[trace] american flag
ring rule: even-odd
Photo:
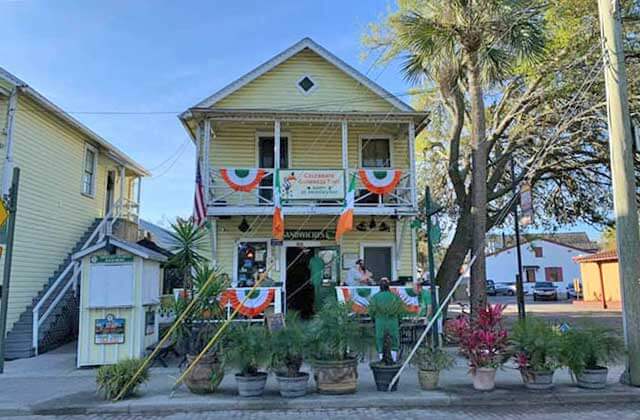
[[[206,209],[204,197],[204,191],[201,173],[200,169],[200,165],[198,162],[197,166],[195,182],[194,210],[193,218],[196,225],[200,226],[206,222]]]

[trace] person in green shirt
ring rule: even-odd
[[[314,289],[314,307],[316,312],[318,311],[321,305],[322,279],[325,266],[324,261],[318,255],[314,255],[309,261],[308,266],[310,273],[310,279]]]
[[[371,299],[370,308],[374,309],[371,314],[375,323],[375,332],[376,348],[379,358],[382,359],[383,355],[383,347],[385,334],[389,334],[392,341],[391,355],[394,362],[396,362],[400,343],[399,336],[399,321],[403,305],[403,303],[399,296],[390,291],[389,282],[385,277],[380,282],[380,292],[374,295]]]

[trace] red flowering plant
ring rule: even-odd
[[[458,344],[461,352],[468,360],[472,371],[476,369],[485,367],[494,368],[500,367],[508,357],[508,332],[502,325],[503,311],[507,305],[489,305],[479,312],[474,319],[465,314],[447,324],[446,331]]]

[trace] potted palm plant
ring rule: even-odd
[[[417,368],[419,382],[422,390],[433,390],[437,388],[439,380],[439,375],[441,371],[451,368],[455,363],[454,357],[440,347],[434,347],[425,342],[417,350],[412,360],[412,364]]]
[[[271,357],[270,343],[267,331],[263,325],[251,324],[242,324],[236,326],[230,331],[228,339],[228,346],[225,353],[226,360],[231,365],[236,367],[239,371],[235,376],[238,388],[239,395],[243,397],[253,397],[263,395],[267,379],[267,373],[258,370],[267,364]]]
[[[508,332],[502,325],[502,314],[506,305],[488,305],[472,318],[464,314],[447,324],[447,331],[459,345],[461,354],[469,360],[470,371],[473,377],[473,385],[476,390],[485,391],[494,390],[496,371],[505,361],[508,356]]]
[[[217,322],[223,318],[223,310],[217,301],[228,286],[228,279],[226,275],[218,270],[207,267],[196,267],[193,279],[194,293],[182,295],[175,300],[174,308],[177,318],[183,313],[193,299],[197,299],[190,313],[174,331],[174,338],[179,345],[186,353],[187,367],[191,365],[208,343],[221,324]],[[184,381],[190,391],[198,394],[215,392],[224,376],[224,366],[222,358],[222,345],[217,343],[202,356],[196,365],[191,368]],[[213,276],[213,280],[207,284],[208,279]]]
[[[309,327],[309,335],[312,363],[318,392],[322,394],[347,394],[356,392],[358,375],[357,370],[358,360],[357,353],[366,347],[367,339],[367,334],[352,314],[348,305],[331,300],[325,303],[314,319]]]
[[[287,313],[283,328],[271,332],[270,336],[271,340],[271,360],[270,364],[275,373],[281,395],[288,398],[304,396],[307,390],[309,374],[300,370],[307,351],[307,344],[306,335],[301,322],[299,316],[296,312],[291,311]]]
[[[181,273],[183,281],[182,286],[187,294],[191,293],[193,285],[193,277],[195,273],[196,267],[204,265],[208,262],[206,255],[207,247],[207,231],[196,224],[190,219],[177,218],[175,223],[171,224],[170,234],[173,244],[170,250],[174,255],[169,259],[168,263],[175,267]]]
[[[590,327],[582,329],[573,329],[564,334],[562,338],[561,359],[564,365],[569,368],[577,381],[578,387],[593,389],[600,389],[606,386],[608,371],[607,364],[619,360],[624,353],[624,343],[622,339],[610,331],[600,327]]]
[[[555,369],[560,366],[561,337],[558,331],[543,321],[533,318],[526,318],[515,325],[511,333],[510,340],[512,347],[512,352],[520,370],[523,381],[527,388],[539,390],[553,388],[553,377]]]

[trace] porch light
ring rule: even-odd
[[[388,232],[391,230],[389,225],[384,222],[384,221],[380,223],[379,227],[379,231],[382,232]]]
[[[361,231],[368,231],[366,223],[363,221],[362,221],[356,226],[356,230]]]
[[[375,229],[377,225],[374,217],[372,216],[371,220],[369,224],[369,229],[373,230],[374,229]]]
[[[248,231],[250,227],[246,219],[247,218],[243,216],[243,218],[241,222],[238,226],[238,230],[244,233]]]

